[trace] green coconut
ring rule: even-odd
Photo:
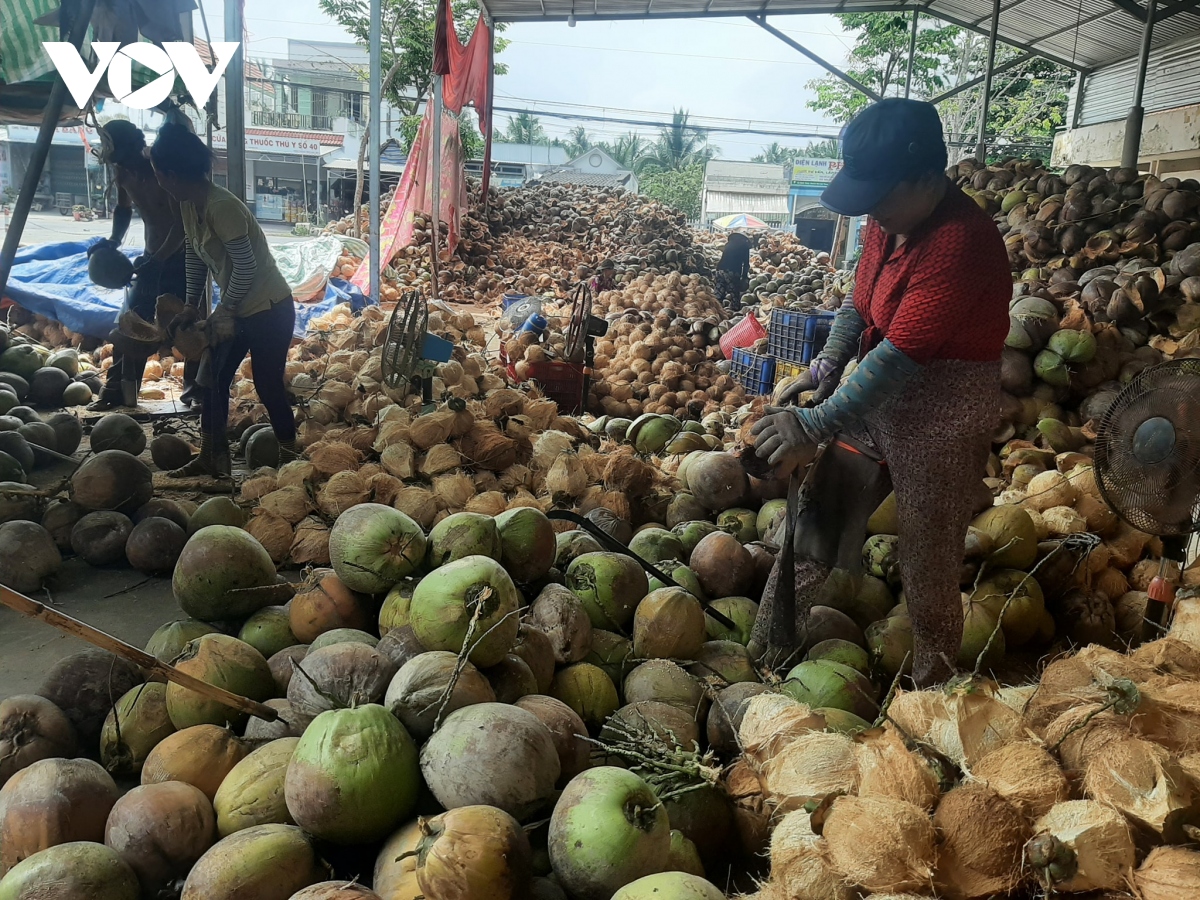
[[[387,635],[390,631],[406,627],[410,624],[410,617],[411,601],[418,582],[413,579],[405,579],[396,585],[388,592],[380,609],[378,620],[379,629],[381,637]]]
[[[62,407],[64,393],[71,383],[71,377],[61,369],[54,367],[42,367],[35,371],[30,379],[30,398],[33,403],[42,408],[56,409]]]
[[[651,527],[637,532],[629,544],[629,549],[646,561],[655,564],[670,560],[683,560],[686,556],[683,544],[679,537],[666,529]]]
[[[191,445],[185,440],[177,435],[171,434],[163,434],[154,438],[149,445],[152,460],[158,469],[169,472],[187,465],[193,456],[194,451]]]
[[[624,696],[627,704],[650,700],[662,702],[680,709],[699,720],[707,714],[708,702],[703,684],[672,660],[650,660],[639,665],[630,672],[624,682]]]
[[[0,583],[19,592],[30,594],[40,590],[46,580],[57,572],[61,565],[61,555],[53,539],[45,529],[31,521],[17,520],[0,524]]]
[[[821,641],[811,647],[804,658],[808,661],[827,660],[845,665],[865,675],[869,675],[870,665],[870,657],[867,650],[856,644],[842,639],[833,638]]]
[[[651,788],[637,775],[623,768],[604,766],[584,771],[569,783],[555,807],[550,823],[548,845],[551,863],[559,880],[571,895],[582,900],[609,900],[615,892],[640,878],[660,871],[669,857],[671,846],[670,826],[666,810]]]
[[[103,844],[86,842],[70,842],[51,847],[27,858],[12,868],[0,881],[0,900],[59,900],[140,900],[140,886],[133,869],[113,850]]]
[[[1057,354],[1069,365],[1080,365],[1088,363],[1097,355],[1097,342],[1091,331],[1065,328],[1051,335],[1047,344],[1047,349]]]
[[[62,400],[63,407],[74,407],[87,405],[91,402],[94,395],[90,386],[84,382],[77,381],[69,384],[63,393]]]
[[[704,877],[704,867],[694,843],[687,838],[682,832],[676,829],[671,830],[671,848],[666,869],[670,872],[685,872],[700,877]]]
[[[153,476],[148,466],[138,458],[120,450],[107,450],[88,458],[71,476],[71,498],[78,504],[90,510],[114,510],[131,514],[153,497]]]
[[[454,561],[436,570],[420,582],[413,594],[410,612],[410,623],[416,636],[427,649],[460,652],[466,645],[471,663],[483,668],[499,663],[514,645],[520,625],[518,615],[520,595],[507,571],[493,559],[481,555]]]
[[[457,654],[446,651],[427,651],[412,658],[402,666],[387,688],[384,704],[404,725],[410,734],[418,741],[424,741],[431,735],[438,720],[457,710],[473,704],[496,702],[496,696],[487,678],[469,661],[460,666]]]
[[[501,562],[514,581],[520,584],[532,584],[545,576],[553,566],[557,553],[556,537],[552,523],[541,510],[530,507],[521,507],[502,513],[494,519],[499,532],[502,547]]]
[[[280,452],[279,441],[273,430],[269,427],[260,430],[249,437],[246,442],[242,455],[250,472],[262,467],[278,468],[280,461]]]
[[[109,450],[120,450],[138,457],[147,447],[147,438],[142,425],[128,415],[117,413],[108,413],[93,426],[89,439],[93,452],[98,453]]]
[[[4,452],[16,462],[25,473],[32,471],[36,463],[36,458],[33,450],[25,436],[16,429],[0,432],[0,452]]]
[[[820,715],[826,721],[826,730],[852,736],[872,728],[872,723],[853,713],[840,709],[829,707],[821,707],[813,710],[814,714]]]
[[[688,566],[672,561],[668,561],[657,566],[659,570],[674,580],[678,586],[692,595],[703,603],[707,603],[707,597],[695,572]],[[671,586],[652,576],[649,580],[649,591],[652,592],[666,588]]]
[[[26,483],[3,481],[0,485],[0,523],[13,523],[23,520],[32,524],[37,522],[41,508],[41,493],[32,485]],[[52,541],[57,545],[60,534],[51,534]],[[68,533],[66,550],[70,550]]]
[[[691,494],[685,491],[675,494],[668,503],[664,521],[673,531],[694,521],[705,519],[709,514],[708,510]]]
[[[322,648],[310,648],[303,659],[293,662],[293,674],[288,683],[287,698],[292,710],[292,722],[301,730],[320,714],[331,709],[352,708],[363,704],[381,702],[397,668],[390,660],[372,647],[359,643],[344,643]]]
[[[878,712],[876,689],[862,673],[842,664],[827,660],[818,660],[800,663],[789,672],[782,686],[782,691],[810,708],[830,707],[851,712],[861,717],[874,719]]]
[[[726,597],[708,603],[709,608],[722,614],[734,622],[734,627],[730,628],[711,616],[706,616],[706,632],[709,640],[730,640],[748,646],[758,611],[759,605],[747,597]]]
[[[1033,575],[1014,569],[1004,569],[990,572],[969,595],[969,602],[982,604],[994,617],[1002,622],[1006,647],[1019,647],[1033,640],[1037,635],[1046,611],[1042,590]]]
[[[78,416],[63,412],[54,414],[47,419],[46,424],[55,432],[55,448],[58,453],[65,455],[73,455],[81,444],[83,434],[82,425]]]
[[[736,683],[759,681],[759,676],[747,648],[739,643],[727,640],[706,641],[693,656],[694,662],[687,667],[687,671],[695,677],[719,687]]]
[[[893,677],[898,674],[911,674],[913,662],[914,646],[911,620],[908,614],[884,617],[866,628],[865,634],[871,658],[882,671]]]
[[[573,561],[565,574],[566,585],[582,601],[595,628],[616,631],[624,630],[632,620],[636,606],[649,591],[648,581],[645,572],[637,562],[624,554],[601,552],[585,554]]]
[[[718,515],[716,525],[722,530],[732,535],[744,544],[759,540],[759,534],[757,526],[757,513],[749,509],[733,508],[722,512]]]
[[[590,650],[584,661],[600,668],[607,674],[616,686],[623,684],[625,678],[634,667],[632,642],[621,635],[599,629],[593,629]]]
[[[568,666],[558,671],[553,680],[550,695],[569,706],[591,729],[598,729],[608,717],[619,708],[620,703],[615,685],[605,670],[594,664],[584,662]]]
[[[0,370],[14,374],[26,379],[30,378],[35,371],[43,366],[43,356],[38,352],[38,348],[31,344],[17,344],[7,348],[0,356]]]
[[[689,559],[696,546],[707,536],[721,529],[715,523],[701,520],[690,520],[673,526],[672,533],[678,536],[684,548],[684,555],[678,558],[685,560]]]
[[[869,537],[864,545],[863,552],[864,566],[869,574],[890,582],[899,581],[899,539],[898,535],[880,534]]]
[[[217,633],[218,629],[205,622],[194,619],[184,619],[169,622],[157,628],[145,646],[145,651],[164,663],[171,663],[180,656],[188,643],[205,635]]]
[[[170,718],[166,703],[167,686],[163,683],[149,682],[132,689],[122,696],[107,716],[100,736],[100,759],[105,768],[116,777],[137,778],[150,751],[161,741],[176,730]]]
[[[732,810],[728,798],[719,787],[706,785],[693,790],[678,793],[665,799],[664,804],[670,823],[696,844],[697,848],[704,858],[719,860],[730,855],[730,848],[734,840]]]
[[[261,608],[275,604],[279,597],[275,568],[270,556],[258,541],[242,529],[226,525],[211,525],[197,531],[190,537],[177,562],[172,580],[173,593],[182,610],[191,617],[206,621],[246,618]]]
[[[0,481],[14,483],[24,483],[26,479],[27,475],[25,470],[19,462],[12,456],[6,452],[0,450]]]
[[[971,671],[975,670],[982,654],[983,656],[981,669],[985,671],[1002,664],[1006,650],[1006,640],[1004,631],[999,625],[998,619],[989,604],[964,601],[963,612],[964,619],[962,640],[956,662],[959,668]]]
[[[52,352],[45,361],[46,366],[60,369],[72,379],[80,374],[80,361],[78,351],[72,347]]]
[[[1034,359],[1034,370],[1036,375],[1046,383],[1055,387],[1066,387],[1070,386],[1071,373],[1064,359],[1052,350],[1046,349],[1039,352]]]
[[[172,573],[187,541],[186,532],[178,525],[169,519],[155,516],[137,523],[131,530],[124,549],[124,554],[131,567],[147,575],[164,576]]]
[[[445,809],[476,805],[494,806],[522,821],[541,811],[552,798],[560,772],[559,756],[549,729],[532,713],[518,707],[500,703],[482,703],[468,706],[451,713],[421,749],[420,770],[431,792]]]
[[[989,565],[998,568],[1027,569],[1037,560],[1037,531],[1033,521],[1025,510],[1017,506],[1005,505],[990,508],[978,516],[971,524],[989,538],[994,549],[988,558]]]
[[[556,534],[556,556],[554,566],[564,573],[575,559],[585,554],[603,551],[603,546],[589,533],[581,529],[577,529]]]
[[[269,824],[294,824],[285,801],[285,779],[289,765],[300,739],[296,737],[286,737],[265,744],[252,752],[235,765],[222,781],[213,800],[218,834],[223,838],[248,828]]]
[[[691,594],[680,588],[667,587],[650,593],[639,604],[635,612],[633,631],[634,652],[637,657],[644,659],[664,658],[693,659],[705,639],[705,616],[699,601]]]
[[[421,784],[416,745],[401,723],[381,705],[367,704],[355,708],[326,711],[315,718],[300,738],[286,772],[285,795],[287,808],[294,821],[309,834],[336,844],[348,845],[383,840],[413,811]]]
[[[247,513],[235,504],[229,497],[213,497],[201,504],[189,518],[188,529],[189,536],[194,534],[203,528],[215,525],[221,525],[240,528],[245,526],[247,519]]]
[[[374,635],[358,629],[348,628],[338,628],[323,633],[313,640],[309,647],[309,653],[314,651],[339,644],[353,643],[365,645],[372,648],[376,647],[379,641]]]
[[[125,547],[133,528],[133,523],[125,514],[112,511],[97,511],[89,513],[80,519],[72,529],[71,546],[75,554],[92,566],[99,567],[125,562]]]
[[[434,569],[467,556],[484,556],[500,561],[502,549],[499,530],[493,518],[479,513],[461,512],[450,515],[434,526],[428,536],[427,563],[429,568]]]
[[[301,828],[289,825],[269,824],[245,829],[220,840],[201,858],[189,874],[182,890],[181,900],[290,900],[293,894],[310,885],[326,880],[331,873]]]
[[[275,695],[275,684],[267,661],[259,651],[243,641],[221,634],[208,634],[190,642],[174,665],[178,670],[236,694],[263,702]],[[167,686],[166,700],[169,717],[177,730],[200,724],[225,725],[228,721],[240,726],[247,719],[248,715],[172,682]]]
[[[239,639],[253,646],[267,659],[281,650],[299,643],[290,630],[289,612],[286,606],[270,606],[259,610],[249,617],[243,625],[238,635]]]
[[[340,515],[330,532],[329,547],[333,569],[348,588],[365,593],[385,593],[405,577],[413,573],[425,558],[427,540],[419,524],[403,512],[377,503],[364,503],[350,508]]]

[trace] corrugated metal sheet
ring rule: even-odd
[[[733,213],[749,213],[757,215],[786,215],[788,211],[788,193],[786,189],[782,194],[740,193],[710,190],[705,192],[704,205],[707,214],[712,218]]]
[[[1143,104],[1147,111],[1156,111],[1200,102],[1200,66],[1197,61],[1200,50],[1200,36],[1194,36],[1153,51],[1148,65]],[[1136,60],[1127,60],[1100,70],[1086,78],[1079,120],[1081,126],[1123,119],[1131,106],[1136,70]]]

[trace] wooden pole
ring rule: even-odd
[[[222,689],[183,672],[145,652],[81,621],[52,609],[16,591],[0,585],[0,604],[28,617],[41,620],[63,632],[77,637],[95,646],[120,656],[150,672],[158,674],[170,681],[229,707],[267,721],[275,721],[279,716],[278,711],[264,704]]]

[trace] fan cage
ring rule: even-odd
[[[384,385],[393,390],[410,386],[419,362],[423,357],[425,336],[428,326],[428,308],[419,291],[414,290],[406,294],[393,310],[385,338],[381,361]]]

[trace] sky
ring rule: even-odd
[[[813,96],[806,83],[825,74],[823,69],[744,18],[696,20],[600,22],[518,24],[509,26],[503,36],[512,43],[498,58],[510,71],[496,78],[496,105],[535,110],[550,137],[561,137],[576,124],[584,124],[595,139],[610,139],[635,127],[625,124],[568,121],[551,117],[548,112],[568,112],[656,121],[669,118],[673,109],[684,108],[695,117],[713,117],[735,121],[720,123],[766,130],[803,131],[837,134],[833,123],[805,105]],[[351,40],[349,35],[322,13],[316,0],[245,0],[251,58],[283,58],[289,39]],[[772,23],[836,66],[844,65],[851,42],[831,15],[773,17]],[[711,141],[726,159],[746,161],[774,139],[785,146],[804,146],[808,140],[765,135],[713,134]],[[203,5],[214,41],[222,39],[223,7],[220,0],[204,0]],[[203,22],[196,12],[196,34],[204,36]],[[509,113],[497,112],[497,124],[502,127]],[[634,128],[650,138],[654,128]]]

